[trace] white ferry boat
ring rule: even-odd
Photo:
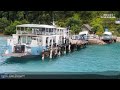
[[[37,56],[41,54],[43,50],[47,50],[49,48],[54,46],[55,45],[61,45],[65,43],[65,40],[69,38],[69,30],[66,28],[56,27],[58,26],[52,25],[35,24],[23,24],[21,25],[17,25],[16,28],[16,34],[14,34],[13,33],[12,38],[11,38],[7,40],[7,49],[3,55],[4,56],[18,57],[22,57]]]

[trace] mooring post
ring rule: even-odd
[[[66,44],[64,47],[65,49],[64,50],[64,54],[66,54]]]
[[[52,42],[50,46],[51,46],[50,49],[50,59],[51,59],[53,55],[52,56],[53,52],[53,40],[52,38]]]
[[[55,56],[59,55],[58,54],[58,48],[56,46],[55,52]]]
[[[52,57],[52,47],[50,50],[50,60]]]
[[[69,52],[71,52],[71,44],[69,42]]]
[[[60,57],[61,53],[61,49],[59,45],[59,47],[58,51],[59,49],[58,54]]]
[[[60,49],[58,54],[60,57],[61,54]]]
[[[44,56],[45,50],[43,50],[42,53],[42,60],[44,60],[45,54]]]

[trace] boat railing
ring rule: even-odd
[[[16,34],[28,34],[41,35],[63,35],[65,33],[59,32],[38,32],[28,31],[24,31],[18,30],[17,29]]]
[[[17,30],[17,32],[15,33],[20,34],[32,34],[32,31],[25,31]]]

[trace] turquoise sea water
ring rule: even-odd
[[[87,73],[88,72],[92,73],[97,72],[101,72],[118,71],[119,73],[120,69],[120,43],[113,43],[115,44],[101,45],[89,45],[85,48],[78,51],[73,52],[66,55],[49,60],[50,59],[45,59],[45,61],[42,61],[40,57],[35,58],[31,59],[14,58],[4,57],[0,56],[0,73],[7,72],[83,72]],[[2,52],[2,49],[5,47],[6,43],[6,37],[0,37],[0,52]]]

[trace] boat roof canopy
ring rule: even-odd
[[[21,24],[23,25],[18,25],[15,27],[23,27],[36,28],[57,28],[55,26],[51,25],[39,24]]]
[[[57,27],[57,29],[65,29],[67,28]]]
[[[88,34],[88,31],[83,31],[79,33],[79,35]]]
[[[107,31],[102,34],[111,35],[112,35],[112,33]]]

